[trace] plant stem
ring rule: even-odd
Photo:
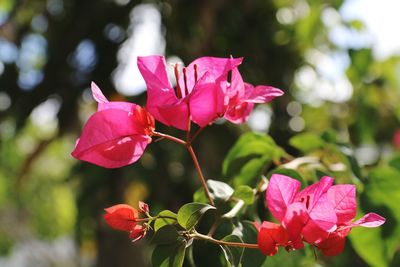
[[[199,176],[201,182],[205,191],[205,192],[210,204],[213,206],[215,206],[215,204],[212,198],[211,198],[209,190],[207,185],[203,174],[200,167],[198,160],[192,147],[190,143],[186,143],[186,146],[191,156],[195,166],[197,172]]]
[[[234,247],[238,247],[254,249],[258,249],[258,244],[241,243],[237,242],[231,242],[220,240],[215,239],[209,236],[198,233],[194,233],[194,234],[189,235],[195,239],[201,240],[205,240],[215,244],[229,246]]]
[[[128,221],[139,222],[144,222],[151,221],[157,219],[171,219],[176,220],[176,218],[175,217],[167,216],[156,216],[154,217],[142,218],[128,219]]]
[[[211,205],[215,206],[215,204],[210,195],[209,190],[202,172],[197,158],[191,144],[189,139],[190,139],[189,135],[187,136],[188,140],[186,141],[170,135],[157,132],[153,132],[152,135],[155,136],[163,138],[168,139],[176,143],[186,146],[187,149],[193,161],[200,180],[205,191],[207,197]]]
[[[153,132],[152,135],[155,136],[163,138],[168,139],[179,144],[187,146],[186,145],[188,144],[183,140],[178,138],[170,135],[157,132]]]

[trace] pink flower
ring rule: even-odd
[[[333,205],[328,200],[327,191],[333,183],[333,179],[329,177],[323,177],[320,182],[312,185],[299,192],[300,186],[300,182],[284,175],[274,174],[269,183],[266,196],[268,207],[272,214],[288,231],[289,238],[293,243],[293,247],[296,249],[303,247],[302,237],[308,242],[314,242],[336,229],[337,217]]]
[[[129,237],[134,241],[138,240],[144,237],[147,231],[147,226],[145,225],[138,224],[141,220],[139,216],[138,210],[128,205],[124,204],[119,204],[105,209],[106,214],[104,214],[104,218],[107,223],[111,228],[122,231],[129,232]],[[141,201],[140,205],[145,205],[148,209],[148,205],[142,202]]]
[[[350,232],[352,228],[357,226],[370,227],[376,227],[381,225],[385,222],[384,218],[374,213],[369,213],[360,219],[354,222],[352,221],[356,214],[356,190],[354,185],[345,184],[332,186],[333,179],[329,177],[324,177],[318,182],[300,191],[300,182],[287,176],[277,174],[273,174],[271,178],[267,189],[266,198],[268,207],[272,215],[281,223],[287,234],[288,238],[288,242],[284,245],[288,248],[298,249],[303,247],[303,241],[317,246],[324,254],[329,256],[338,254],[344,249],[345,238]]]
[[[233,59],[229,58],[225,58],[203,57],[196,60],[183,69],[183,75],[179,76],[177,66],[175,66],[175,73],[177,81],[177,85],[176,92],[172,87],[167,74],[165,59],[161,56],[149,56],[145,57],[138,57],[138,66],[147,86],[147,108],[152,115],[159,121],[169,126],[173,126],[182,130],[187,130],[188,120],[190,119],[202,128],[225,114],[226,106],[224,102],[227,83],[228,72],[233,69],[241,63],[242,58]]]
[[[239,124],[245,122],[248,118],[250,114],[254,107],[254,103],[267,103],[271,101],[276,97],[283,95],[283,92],[279,89],[269,86],[260,85],[255,87],[248,83],[244,83],[244,82],[237,68],[232,70],[232,75],[231,84],[227,91],[227,98],[228,104],[226,112],[224,116],[227,120],[233,123]]]
[[[141,156],[146,148],[147,144],[151,142],[151,135],[154,130],[154,119],[145,109],[135,104],[124,102],[109,102],[102,93],[100,89],[92,82],[92,92],[93,96],[98,103],[98,111],[89,118],[84,127],[82,134],[76,143],[74,151],[71,153],[73,157],[85,161],[108,168],[116,168],[128,165],[138,160]]]

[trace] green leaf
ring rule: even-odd
[[[400,221],[400,206],[397,204],[400,203],[400,172],[394,168],[387,166],[375,168],[371,171],[363,192],[360,196],[362,210],[366,212],[376,212],[386,218],[386,222],[380,228],[372,229],[359,227],[351,231],[350,238],[353,246],[355,250],[369,265],[378,267],[389,266],[400,244],[399,235],[400,237],[400,227],[397,222]],[[360,213],[357,217],[363,216]],[[374,244],[372,246],[367,244]]]
[[[237,198],[242,200],[246,203],[244,204],[251,205],[254,201],[254,193],[252,188],[248,186],[244,185],[241,185],[237,187],[232,197],[235,198]]]
[[[396,217],[400,222],[400,205],[399,207],[400,199],[400,173],[397,169],[390,167],[380,167],[375,169],[370,173],[368,182],[365,186],[365,193],[367,200],[371,202],[374,207],[380,207],[383,205],[391,211],[392,215]]]
[[[165,225],[156,231],[153,237],[151,242],[154,244],[161,245],[165,245],[169,244],[174,243],[180,239],[182,239],[181,238],[174,225]]]
[[[326,142],[328,143],[332,143],[336,144],[338,141],[338,139],[337,132],[336,132],[332,129],[327,128],[321,135],[321,139]]]
[[[163,216],[168,217],[173,217],[171,218],[159,218],[155,220],[154,227],[154,231],[157,231],[162,227],[166,225],[168,225],[175,224],[177,221],[177,215],[171,211],[169,210],[163,210],[165,211],[161,211],[158,216],[163,217]],[[171,219],[174,218],[176,219]]]
[[[185,255],[186,245],[186,240],[182,240],[168,245],[162,245],[156,246],[152,254],[152,266],[169,267],[178,267],[183,266],[184,259]]]
[[[289,140],[290,145],[301,151],[306,154],[312,151],[323,147],[325,143],[321,137],[316,134],[312,133],[304,133],[296,135]]]
[[[360,227],[354,228],[349,236],[353,247],[357,253],[362,258],[370,265],[376,267],[382,267],[389,266],[389,262],[385,254],[385,245],[382,239],[381,233],[381,229],[377,228],[375,229]]]
[[[219,200],[225,202],[229,200],[232,195],[234,191],[232,187],[229,185],[223,182],[209,179],[208,181],[207,179],[207,185],[208,185],[211,197],[214,200]]]
[[[400,152],[396,152],[398,153],[394,153],[391,157],[388,162],[389,166],[390,166],[400,171]]]
[[[270,156],[263,156],[265,157],[255,158],[250,160],[244,165],[243,166],[233,178],[232,181],[234,186],[242,185],[246,184],[251,185],[256,185],[256,183],[259,178],[267,167],[268,163],[269,165],[271,161],[269,157]]]
[[[235,145],[231,148],[223,162],[223,174],[226,178],[233,179],[234,185],[247,184],[252,184],[262,173],[265,168],[265,166],[273,160],[279,160],[286,153],[279,147],[278,147],[270,136],[253,133],[246,133],[239,138]]]
[[[206,205],[209,201],[206,195],[203,187],[199,188],[193,195],[193,198],[194,202],[205,203]]]
[[[220,246],[224,253],[225,258],[228,262],[228,266],[235,267],[240,266],[241,261],[244,249],[244,248],[221,245]],[[231,242],[243,243],[242,239],[239,237],[235,235],[228,235],[222,239],[222,241]]]
[[[189,230],[195,226],[205,212],[211,209],[216,209],[216,208],[210,205],[201,203],[193,202],[194,203],[189,203],[182,206],[178,212],[177,217],[178,223],[184,228]]]

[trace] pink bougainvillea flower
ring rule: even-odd
[[[254,103],[267,103],[271,101],[275,98],[284,94],[280,89],[269,86],[260,85],[255,87],[248,83],[244,83],[244,82],[237,68],[234,68],[232,72],[231,84],[227,90],[227,99],[228,103],[226,112],[224,116],[226,119],[233,123],[239,124],[245,122],[248,118],[250,114],[254,107]]]
[[[151,135],[154,130],[154,118],[143,108],[135,104],[124,102],[109,102],[104,96],[98,87],[92,82],[92,90],[93,96],[98,103],[98,111],[89,118],[84,127],[82,134],[76,143],[75,148],[71,154],[75,158],[89,162],[107,168],[116,168],[128,165],[138,160],[141,156],[146,148],[147,144],[151,142]]]
[[[242,58],[225,58],[203,57],[196,60],[183,69],[183,74],[179,77],[177,64],[175,67],[175,74],[177,81],[177,87],[175,91],[169,80],[166,68],[166,63],[164,57],[160,56],[148,56],[146,57],[138,57],[138,66],[147,86],[147,108],[152,115],[159,121],[169,126],[173,126],[182,130],[187,130],[188,119],[190,119],[201,127],[204,127],[225,113],[226,106],[224,102],[227,84],[227,77],[229,72],[241,63]]]
[[[314,242],[325,237],[336,229],[337,217],[332,203],[328,200],[327,191],[333,183],[333,179],[329,177],[323,177],[319,182],[312,185],[299,192],[300,186],[300,182],[287,176],[275,174],[271,178],[267,190],[266,198],[268,207],[272,214],[287,230],[290,239],[293,243],[293,247],[296,249],[303,247],[302,238],[308,242]]]
[[[337,229],[326,237],[315,244],[322,252],[325,256],[334,256],[339,254],[343,251],[345,243],[345,238],[350,232],[352,228],[358,226],[371,228],[380,226],[385,222],[385,218],[375,213],[369,213],[353,223],[353,220],[356,215],[356,189],[354,185],[346,184],[341,185],[335,185],[330,188],[327,193],[329,201],[333,204],[338,219],[337,224]]]
[[[122,231],[129,232],[129,237],[134,241],[138,240],[144,237],[147,231],[147,226],[139,224],[140,220],[138,210],[128,205],[124,204],[119,204],[105,209],[106,214],[104,214],[104,218],[107,223],[111,228]],[[146,203],[141,202],[143,207],[143,204],[148,207]]]
[[[288,236],[288,243],[294,250],[303,247],[303,240],[318,247],[324,255],[331,256],[339,254],[343,250],[345,243],[345,238],[350,232],[352,228],[357,226],[368,227],[378,227],[384,223],[385,219],[379,215],[374,213],[369,213],[357,221],[353,222],[353,220],[356,215],[356,189],[354,185],[345,184],[341,185],[332,185],[333,179],[329,177],[324,177],[318,182],[300,191],[300,182],[287,176],[276,174],[271,176],[267,191],[266,198],[268,207],[274,217],[281,222]],[[269,249],[272,250],[272,245],[269,245]]]
[[[259,232],[258,237],[258,246],[261,252],[267,256],[271,256],[275,255],[278,251],[278,247],[281,246],[287,247],[290,246],[287,233],[285,229],[281,225],[271,222],[265,221],[257,228]]]

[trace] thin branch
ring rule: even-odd
[[[205,235],[198,233],[193,233],[195,234],[190,234],[190,237],[200,240],[205,240],[215,244],[228,246],[233,247],[238,247],[254,249],[258,249],[258,244],[241,243],[237,242],[231,242],[220,240],[215,239],[207,235]]]
[[[154,136],[161,137],[167,139],[168,139],[179,144],[187,146],[186,145],[188,144],[183,140],[178,138],[170,135],[157,132],[153,132],[152,135]]]
[[[192,147],[189,142],[189,144],[187,144],[187,148],[191,156],[193,161],[200,180],[202,184],[209,202],[212,206],[215,206],[215,204],[211,196],[207,185],[203,174],[200,167],[198,160]]]

